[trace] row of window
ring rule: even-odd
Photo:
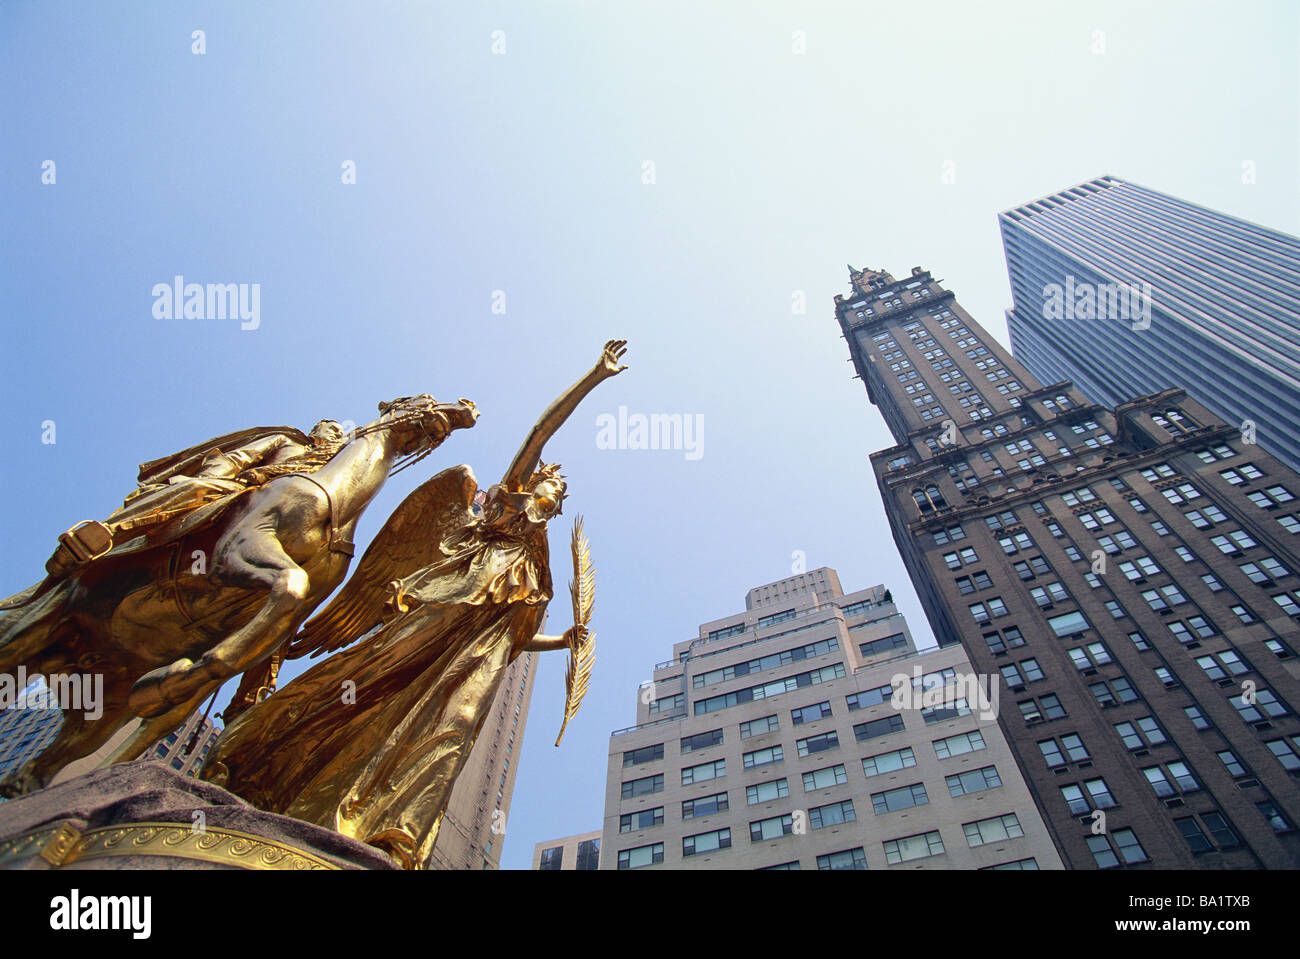
[[[738,677],[776,668],[831,652],[839,649],[837,640],[833,637],[810,644],[774,653],[758,658],[734,664],[692,676],[692,687],[699,688],[730,680]]]
[[[864,776],[869,777],[916,766],[916,759],[912,747],[906,747],[861,759]],[[931,741],[937,759],[945,759],[984,749],[986,744],[979,730],[973,730]],[[845,767],[841,764],[803,773],[803,784],[806,791],[842,784],[846,781]],[[663,773],[624,781],[621,785],[621,799],[631,799],[663,791],[665,782]],[[691,785],[722,777],[727,773],[724,759],[681,769],[681,785]],[[746,771],[784,762],[783,746],[775,746],[743,753],[742,763]],[[798,741],[798,750],[801,758],[838,747],[838,735],[833,732]],[[901,725],[887,721],[898,717],[891,717],[854,727],[860,742],[901,729]],[[756,790],[748,804],[781,797],[767,794],[772,790],[788,789],[785,779],[746,788]],[[683,819],[699,814],[683,803]],[[726,797],[724,793],[719,795],[725,806]]]
[[[1015,814],[1009,813],[962,824],[962,831],[969,847],[976,848],[990,843],[1023,837],[1023,830]],[[888,864],[894,864],[944,854],[945,850],[940,832],[934,829],[928,832],[886,841],[882,844]],[[723,828],[682,838],[682,856],[686,858],[731,847],[731,827]],[[658,842],[618,851],[618,869],[632,869],[662,863],[664,859],[664,843]],[[750,841],[754,843],[778,839],[794,832],[792,815],[750,822]],[[857,848],[818,856],[818,869],[866,869],[865,849]],[[850,802],[819,807],[809,812],[809,825],[814,829],[854,820]],[[1019,868],[1036,868],[1036,866],[1009,864]],[[1016,864],[1022,864],[1033,860],[1017,860]],[[791,868],[788,863],[775,868]]]

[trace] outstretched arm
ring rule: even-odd
[[[531,430],[509,467],[502,481],[502,486],[509,491],[520,491],[536,469],[545,443],[553,436],[585,397],[602,381],[627,368],[617,363],[626,350],[626,341],[617,340],[606,342],[601,358],[590,371],[549,406]]]

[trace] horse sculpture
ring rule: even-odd
[[[116,547],[72,570],[55,575],[0,604],[0,674],[25,667],[28,673],[96,672],[103,675],[102,717],[91,721],[83,711],[64,709],[64,722],[55,740],[38,756],[0,781],[0,794],[15,795],[41,788],[64,766],[97,750],[134,717],[142,717],[140,727],[111,756],[108,762],[128,762],[175,728],[226,680],[267,661],[345,577],[353,553],[352,536],[358,519],[393,470],[431,453],[455,429],[473,427],[479,412],[468,399],[444,405],[425,394],[380,405],[381,417],[363,427],[322,466],[310,472],[288,472],[228,494],[170,522],[153,535]]]

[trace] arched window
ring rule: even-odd
[[[931,485],[926,488],[926,495],[930,498],[933,508],[938,509],[946,508],[947,504],[937,486]]]
[[[911,494],[919,512],[923,514],[939,509],[947,508],[947,503],[936,485],[930,485],[923,490],[919,488],[914,489]]]

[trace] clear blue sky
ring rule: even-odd
[[[371,419],[378,401],[421,391],[476,400],[481,422],[388,486],[361,523],[363,544],[411,489],[441,467],[466,461],[485,482],[498,478],[535,416],[617,336],[629,339],[628,372],[604,385],[545,451],[571,478],[565,519],[584,513],[597,567],[599,655],[591,693],[559,750],[552,747],[563,701],[563,654],[544,656],[521,758],[503,864],[526,868],[534,842],[600,827],[609,731],[633,722],[636,685],[702,622],[740,610],[747,588],[788,575],[794,550],[838,570],[846,589],[890,584],[922,642],[929,634],[890,539],[866,455],[892,442],[849,367],[830,300],[848,284],[844,265],[932,269],[999,338],[1009,298],[996,212],[1106,172],[1292,233],[1300,232],[1297,7],[1290,2],[1041,4],[685,2],[412,4],[9,3],[0,6],[1,427],[5,444],[0,596],[35,582],[60,530],[119,506],[139,463],[245,425]],[[151,289],[180,273],[191,281],[261,284],[261,328],[245,332],[232,320],[155,321]],[[704,454],[597,449],[595,418],[623,406],[634,412],[703,415]],[[567,521],[551,534],[556,585],[566,584]],[[557,602],[550,625],[567,626],[567,602]],[[40,443],[44,420],[56,422],[56,444]],[[340,183],[343,162],[356,162],[356,184]],[[493,290],[506,291],[506,314],[492,313]],[[192,53],[192,31],[205,30],[206,54]],[[56,183],[41,184],[43,161],[55,161]],[[807,295],[807,313],[791,312],[796,290]],[[505,55],[493,54],[493,31],[504,31]]]

